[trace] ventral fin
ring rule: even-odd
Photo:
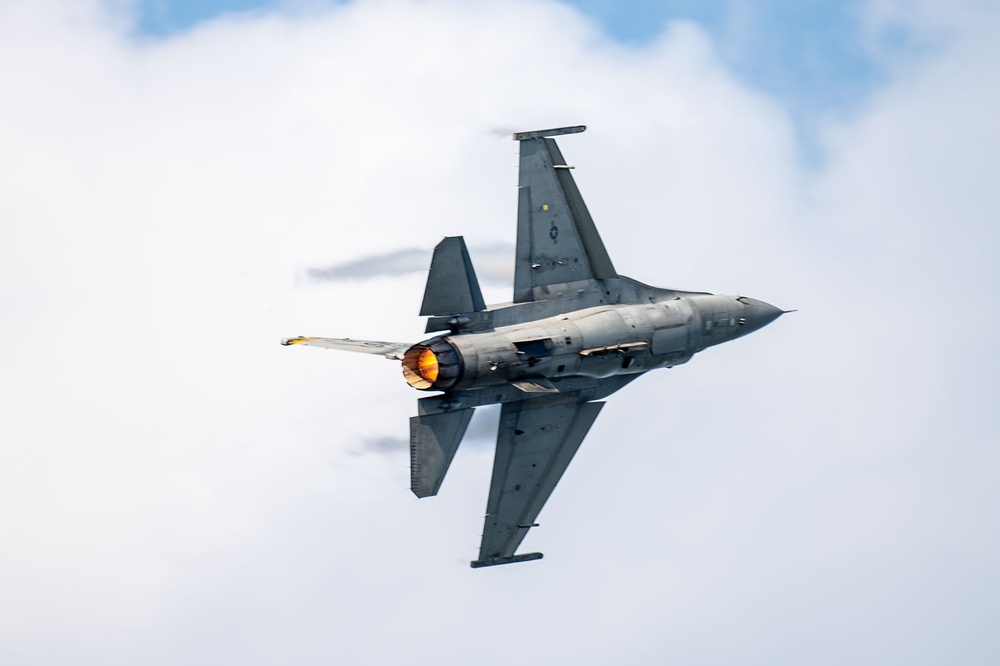
[[[559,391],[550,380],[543,378],[527,378],[511,382],[511,384],[520,390],[527,393],[558,393]]]

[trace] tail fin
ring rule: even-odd
[[[452,315],[483,311],[486,307],[463,237],[445,237],[435,248],[427,281],[420,316]]]

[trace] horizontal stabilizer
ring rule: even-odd
[[[410,447],[411,455],[411,490],[419,498],[436,495],[475,410],[469,408],[452,411],[417,416],[410,419],[411,435]]]
[[[539,552],[535,552],[505,557],[499,557],[472,561],[469,565],[473,568],[480,568],[484,567],[542,559],[543,554]]]
[[[402,360],[404,352],[411,347],[413,343],[407,343],[350,339],[350,338],[339,339],[315,337],[300,337],[282,339],[281,344],[286,346],[295,345],[311,346],[338,350],[381,355],[393,360]]]
[[[435,315],[450,315],[483,311],[486,307],[463,237],[447,237],[435,247],[420,312],[420,316]]]

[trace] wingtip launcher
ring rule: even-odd
[[[499,565],[542,559],[543,554],[539,552],[532,552],[513,556],[492,558],[481,560],[477,560],[470,562],[471,568],[480,568]]]
[[[518,141],[522,141],[532,139],[558,136],[567,134],[580,133],[586,130],[586,125],[579,125],[565,127],[523,132],[515,132],[513,135],[513,140]]]

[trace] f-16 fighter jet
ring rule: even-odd
[[[699,351],[747,335],[774,321],[783,311],[758,299],[651,287],[617,273],[554,137],[585,131],[584,125],[513,134],[520,147],[517,230],[513,302],[489,306],[485,303],[462,236],[445,238],[434,250],[420,314],[428,317],[426,333],[435,335],[416,344],[307,337],[283,339],[284,345],[306,345],[381,355],[401,362],[404,379],[412,388],[434,394],[419,399],[417,415],[410,419],[411,488],[418,498],[436,495],[476,407],[502,404],[492,476],[479,557],[470,564],[474,568],[539,559],[542,553],[515,554],[605,403],[600,401],[648,371],[686,363]]]

